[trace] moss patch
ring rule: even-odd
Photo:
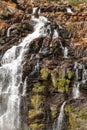
[[[43,68],[40,70],[41,76],[41,77],[43,80],[47,80],[49,72],[48,72],[47,68]]]
[[[40,92],[44,93],[45,89],[45,86],[41,84],[38,82],[39,83],[35,83],[34,86],[33,90],[31,91],[36,92],[38,92],[36,93]]]

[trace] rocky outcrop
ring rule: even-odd
[[[68,129],[71,130],[75,129],[78,130],[79,129],[80,130],[84,129],[83,130],[87,129],[86,123],[87,119],[87,110],[86,109],[87,105],[86,101],[87,103],[87,98],[81,98],[83,99],[75,100],[77,101],[73,100],[69,101],[65,108],[66,113],[69,115],[69,124]]]

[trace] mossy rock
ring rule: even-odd
[[[72,105],[68,104],[65,106],[65,112],[68,116],[68,121],[69,121],[68,125],[69,123],[68,129],[71,130],[86,130],[87,129],[87,125],[85,125],[87,121],[87,109],[85,105],[82,109],[82,106],[80,109],[78,106],[76,107]]]
[[[58,116],[58,110],[56,108],[52,107],[51,108],[51,116],[53,120]]]
[[[87,120],[87,112],[81,112],[80,114],[80,118],[83,120]]]
[[[68,129],[70,130],[74,130],[76,125],[75,120],[75,118],[72,112],[72,106],[69,104],[68,103],[65,107],[65,113],[67,114],[69,119],[68,118],[69,122],[69,126]]]
[[[47,80],[49,74],[48,69],[44,67],[44,69],[43,67],[40,71],[41,75],[41,77],[43,80]]]
[[[37,109],[39,110],[32,109],[30,111],[29,109],[28,118],[31,119],[37,119],[41,117],[42,119],[44,114],[43,109]],[[41,116],[40,117],[40,115],[41,115]]]
[[[35,96],[34,94],[31,98],[31,103],[34,108],[34,109],[38,110],[39,108],[43,107],[44,103],[46,99],[45,100],[45,96],[36,94]]]
[[[65,78],[63,79],[59,79],[58,82],[58,91],[61,92],[68,92],[69,88],[69,86],[70,80],[69,80]]]
[[[44,93],[46,89],[46,87],[38,82],[39,83],[35,83],[32,91],[36,93]]]
[[[68,72],[68,79],[71,79],[73,75],[72,71],[70,69]]]
[[[41,124],[35,123],[30,125],[31,130],[44,130],[44,124]]]
[[[72,112],[72,106],[69,104],[68,103],[65,107],[65,112],[69,114]]]

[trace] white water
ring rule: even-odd
[[[58,38],[59,36],[59,35],[56,29],[54,30],[53,39],[55,38]]]
[[[73,13],[71,9],[69,8],[67,8],[67,12],[69,13]]]
[[[20,125],[21,125],[20,118],[20,106],[21,96],[19,90],[20,86],[21,88],[22,78],[22,62],[24,59],[23,57],[27,49],[27,47],[32,40],[41,36],[46,36],[46,35],[43,30],[43,28],[46,22],[48,22],[47,18],[40,16],[39,19],[38,19],[33,16],[32,15],[32,20],[36,22],[36,24],[34,28],[36,30],[33,33],[28,35],[18,46],[14,46],[8,50],[7,50],[2,59],[2,64],[0,68],[0,102],[0,130],[21,130]],[[23,92],[22,96],[24,96],[26,92],[26,78],[25,81],[23,88]],[[18,53],[17,54],[17,49],[20,48]],[[9,30],[7,35],[9,36]]]
[[[37,8],[39,7],[34,7],[33,10],[33,14],[35,14],[38,9],[38,12],[36,13],[40,14],[41,10],[39,9]]]
[[[80,93],[79,86],[80,88],[80,83],[78,82],[76,83],[74,83],[73,92],[73,97],[74,99],[78,99],[79,98],[81,94]]]
[[[37,62],[35,66],[35,71],[39,72],[40,67],[39,62],[39,60],[37,60]]]
[[[14,24],[8,28],[7,33],[7,37],[10,37],[11,29],[15,28],[16,24]]]
[[[65,126],[63,126],[64,120],[64,109],[66,102],[67,101],[63,102],[62,107],[61,105],[60,113],[57,120],[57,126],[55,128],[55,124],[53,130],[63,130],[61,129]]]
[[[68,58],[68,48],[67,47],[63,47],[62,43],[60,42],[61,47],[63,52],[64,58]]]
[[[79,76],[79,69],[83,69],[83,65],[77,62],[76,61],[74,65],[75,77],[75,82],[74,83],[72,92],[73,96],[74,99],[78,99],[79,98],[81,94],[80,93],[80,88],[79,90],[80,84],[79,80],[78,82]]]
[[[64,49],[64,58],[68,58],[68,48],[66,46]]]
[[[33,10],[33,14],[35,14],[37,9],[38,9],[38,7],[34,7]]]
[[[87,80],[87,69],[85,69],[84,65],[80,63],[76,62],[75,63],[74,67],[75,75],[75,80],[72,93],[73,93],[73,98],[76,99],[80,97],[81,95],[80,89],[80,85],[85,84]],[[79,70],[82,70],[82,76],[80,72],[80,76],[83,78],[79,81]]]

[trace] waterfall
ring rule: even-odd
[[[53,34],[53,38],[58,38],[59,36],[59,35],[56,29],[55,29]]]
[[[22,72],[24,57],[24,55],[30,42],[36,38],[43,36],[43,37],[47,35],[48,34],[45,34],[43,29],[46,22],[48,22],[48,19],[42,16],[41,15],[38,19],[33,16],[32,16],[31,20],[36,22],[36,24],[34,28],[35,31],[31,34],[30,34],[25,38],[24,39],[18,46],[14,46],[5,52],[5,53],[2,59],[2,64],[0,68],[0,130],[21,130],[20,112],[20,108],[21,96],[23,96],[25,96],[26,90],[26,80],[27,80],[26,78],[24,83],[22,83]],[[21,83],[25,85],[22,86],[23,88],[23,90],[22,95],[20,93],[19,89],[21,86]],[[8,35],[9,37],[10,29],[12,28],[9,28],[7,36]]]
[[[64,109],[66,102],[67,101],[63,102],[62,106],[61,107],[59,115],[57,120],[57,124],[54,124],[53,129],[54,130],[65,130],[63,129],[64,127]]]
[[[73,93],[73,98],[76,99],[80,97],[80,92],[79,88],[80,84],[79,82],[75,83],[74,82]]]
[[[7,37],[10,37],[11,30],[15,28],[16,26],[16,24],[14,24],[8,28],[7,33]]]
[[[81,94],[80,93],[79,86],[80,88],[80,81],[78,81],[79,79],[79,70],[82,69],[83,69],[83,65],[77,62],[75,62],[74,67],[75,75],[75,79],[73,88],[72,92],[73,96],[74,99],[78,99],[79,98]]]
[[[87,80],[87,69],[84,68],[83,70],[82,79],[82,83],[85,83]]]
[[[39,72],[40,68],[39,61],[38,59],[37,62],[35,66],[35,71]]]
[[[69,13],[73,13],[71,9],[72,8],[67,8],[67,12]]]
[[[68,48],[63,46],[64,45],[60,42],[61,47],[63,52],[64,58],[68,58]]]
[[[39,7],[34,7],[33,10],[33,14],[35,14],[37,12],[39,15],[41,11]]]
[[[79,87],[80,89],[80,85],[85,84],[87,80],[87,69],[84,68],[86,67],[82,64],[77,62],[75,62],[74,68],[75,74],[75,78],[74,85],[72,93],[73,93],[73,98],[76,99],[80,97],[81,93]],[[79,71],[82,70],[82,73],[80,73],[80,77],[82,77],[79,82]]]
[[[68,48],[66,46],[64,49],[64,58],[68,58]]]
[[[66,103],[67,102],[64,102],[61,107],[60,112],[58,119],[57,129],[60,130],[62,130],[63,125],[61,124],[63,124],[64,114],[64,107]]]

